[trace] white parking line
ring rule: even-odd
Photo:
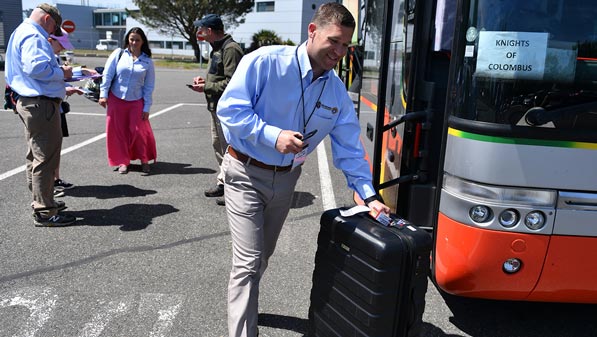
[[[106,133],[103,133],[96,136],[67,148],[61,151],[61,155],[63,155],[78,149],[102,139],[106,137]],[[150,115],[150,119],[158,116],[162,114],[185,105],[189,105],[193,106],[197,105],[201,105],[205,106],[207,104],[190,104],[180,103],[151,114]],[[0,181],[1,181],[12,176],[25,171],[26,165],[21,166],[1,174],[0,175]]]
[[[322,202],[324,210],[336,208],[336,203],[328,164],[324,141],[322,141],[317,147],[317,154],[319,171],[320,181],[322,196]]]
[[[324,142],[321,142],[317,148],[318,163],[322,196],[322,202],[324,210],[336,208],[335,197],[331,180],[331,176],[329,172],[329,166],[327,160],[327,154]],[[76,150],[93,143],[106,137],[105,132],[96,136],[62,150],[60,155],[63,155]],[[206,106],[206,104],[198,104],[180,103],[161,110],[150,115],[150,119],[172,110],[176,109],[184,105],[193,106]],[[26,169],[26,164],[1,174],[0,175],[0,181],[22,172]],[[104,114],[84,114],[86,115],[102,115]],[[74,113],[77,114],[83,114],[85,113]]]

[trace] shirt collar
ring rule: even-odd
[[[40,25],[29,18],[27,18],[25,22],[26,22],[30,24],[43,35],[46,39],[49,37],[49,33],[45,31],[45,29]]]
[[[297,54],[300,65],[302,72],[301,77],[303,78],[308,77],[311,83],[313,78],[313,73],[311,64],[306,49],[307,41],[303,42],[298,48]],[[322,80],[327,80],[328,77],[331,70],[327,70],[318,78]]]

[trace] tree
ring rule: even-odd
[[[260,30],[252,36],[252,41],[250,46],[247,51],[248,52],[254,51],[260,47],[264,46],[273,45],[295,45],[290,39],[283,41],[274,31],[268,30]]]
[[[254,0],[132,0],[138,7],[140,11],[131,11],[127,9],[127,13],[131,16],[148,27],[156,29],[163,34],[175,34],[184,37],[193,47],[194,53],[197,61],[200,61],[201,55],[199,45],[196,39],[197,27],[194,26],[194,21],[201,18],[207,14],[216,14],[220,16],[224,23],[225,29],[236,26],[244,21],[244,16],[253,9],[254,4]]]

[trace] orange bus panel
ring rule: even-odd
[[[597,303],[597,269],[590,267],[593,262],[597,260],[597,238],[593,237],[559,236],[552,236],[550,246],[541,278],[535,290],[528,299],[532,301],[566,302],[585,303]]]
[[[454,221],[440,212],[436,229],[436,242],[434,254],[434,274],[437,285],[443,290],[449,293],[460,296],[507,300],[525,300],[533,290],[540,276],[550,238],[549,236],[489,230],[470,226]],[[508,274],[503,271],[502,265],[509,258],[519,258],[522,262],[522,267],[517,273]]]

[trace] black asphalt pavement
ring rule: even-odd
[[[153,336],[226,336],[226,290],[231,257],[231,245],[224,207],[216,205],[214,199],[205,197],[202,192],[214,185],[217,167],[210,140],[210,121],[203,94],[196,93],[185,87],[200,71],[157,69],[157,82],[151,120],[157,142],[158,158],[149,176],[142,176],[137,162],[126,176],[113,171],[107,164],[105,145],[105,109],[81,96],[70,97],[71,111],[68,115],[70,137],[64,139],[60,177],[77,185],[62,198],[68,206],[67,212],[81,219],[73,226],[64,228],[34,228],[29,204],[31,198],[26,186],[24,168],[26,148],[21,120],[9,111],[0,110],[0,138],[3,142],[0,163],[0,336],[96,337],[115,336],[132,337]],[[261,336],[303,336],[306,332],[312,269],[320,216],[325,208],[352,205],[352,198],[342,174],[333,167],[328,142],[306,160],[289,216],[261,286],[259,327]],[[430,282],[422,336],[528,337],[597,336],[597,307],[593,305],[497,302],[462,299],[440,294]],[[103,65],[104,59],[87,58],[76,60],[93,67]],[[0,85],[4,86],[4,72],[0,72]]]

